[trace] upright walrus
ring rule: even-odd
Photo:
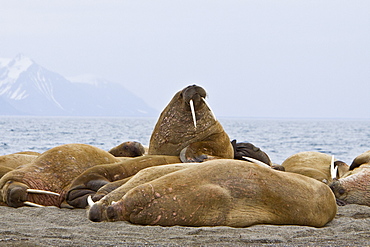
[[[228,136],[219,122],[215,118],[213,113],[205,100],[206,92],[202,87],[195,85],[191,85],[176,93],[172,99],[162,112],[156,124],[151,136],[148,153],[155,155],[163,155],[180,156],[182,162],[198,162],[215,157],[232,159],[234,156],[234,151]]]
[[[147,167],[155,165],[183,162],[201,162],[205,160],[216,158],[227,158],[232,159],[234,156],[234,151],[229,138],[220,123],[216,120],[214,115],[204,98],[206,97],[206,92],[201,86],[191,85],[176,93],[172,99],[162,112],[158,120],[152,133],[149,146],[148,155],[133,158],[130,163],[124,165],[130,167],[135,166],[135,161],[138,164],[146,163]],[[100,197],[94,197],[94,193],[108,181],[113,182],[123,178],[120,169],[115,165],[106,165],[103,170],[101,166],[90,168],[74,180],[68,193],[67,198],[67,202],[75,207],[85,207],[87,204],[86,197],[90,195],[95,199]]]
[[[335,198],[329,187],[323,183],[311,178],[297,174],[278,171],[248,162],[228,159],[218,159],[183,167],[179,165],[174,165],[154,167],[144,170],[133,177],[129,182],[135,180],[136,185],[131,189],[126,186],[121,187],[112,192],[95,204],[91,208],[88,214],[90,219],[94,221],[106,220],[111,221],[128,221],[135,224],[170,226],[176,225],[189,226],[220,226],[243,227],[259,224],[289,224],[322,227],[335,217],[337,209]],[[108,199],[111,195],[117,200],[117,194],[123,188],[121,199],[114,202]]]

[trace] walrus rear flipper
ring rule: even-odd
[[[69,191],[67,192],[66,201],[72,206],[78,208],[85,208],[87,205],[87,198],[90,194],[94,198],[95,193],[103,186],[108,183],[129,177],[141,170],[148,167],[182,162],[177,156],[157,155],[146,155],[148,156],[143,156],[132,158],[115,163],[95,166],[88,169],[76,178],[71,184]]]

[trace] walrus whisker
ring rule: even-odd
[[[27,192],[30,193],[42,194],[46,194],[60,196],[60,194],[55,192],[48,191],[35,189],[27,189]]]
[[[194,124],[195,129],[197,127],[196,124],[196,118],[194,105],[193,100],[190,100],[189,102],[192,115]]]
[[[243,159],[247,159],[246,160],[261,166],[263,167],[267,167],[270,168],[272,167],[267,164],[263,162],[256,159],[250,157],[242,156]]]
[[[91,197],[91,195],[89,195],[87,199],[88,205],[91,207],[95,204]]]
[[[334,155],[332,155],[332,157],[330,167],[331,176],[333,180],[336,179],[337,179],[337,174],[338,166],[335,166],[334,163]]]
[[[27,201],[26,202],[25,200],[24,205],[35,207],[45,207],[45,206],[34,203]]]
[[[214,119],[217,120],[215,115],[213,111],[208,103],[205,99],[205,98],[202,97],[203,100],[205,104],[206,104],[210,111]]]

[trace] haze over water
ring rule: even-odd
[[[370,120],[286,120],[262,119],[243,119],[221,118],[220,121],[231,140],[235,139],[239,142],[250,142],[259,147],[268,154],[273,162],[280,164],[291,155],[303,151],[316,151],[335,155],[335,158],[350,164],[356,156],[370,149],[368,142],[370,138]],[[66,117],[0,117],[0,155],[9,154],[22,151],[31,151],[42,152],[59,145],[71,143],[83,143],[95,146],[107,151],[125,141],[138,141],[148,147],[151,133],[157,120],[156,118],[112,118]]]

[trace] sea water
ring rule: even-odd
[[[274,163],[280,164],[291,155],[304,151],[316,151],[333,155],[338,159],[350,164],[356,156],[370,149],[370,120],[318,120],[256,119],[220,118],[219,120],[228,134],[231,140],[235,139],[239,142],[249,142],[266,152]],[[107,151],[125,141],[137,141],[148,147],[150,136],[157,120],[156,118],[127,118],[89,117],[15,117],[1,116],[0,121],[0,155],[9,154],[22,151],[30,151],[43,152],[59,145],[71,143],[82,143],[92,145]]]

